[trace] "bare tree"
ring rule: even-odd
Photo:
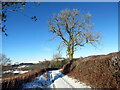
[[[62,58],[62,57],[61,53],[57,53],[53,54],[53,59],[57,59],[57,60]]]
[[[51,39],[55,39],[56,37],[60,37],[62,39],[62,43],[67,49],[67,55],[68,55],[70,60],[74,59],[73,58],[73,55],[77,46],[84,46],[89,43],[93,45],[94,46],[96,46],[96,42],[98,42],[100,38],[100,37],[99,33],[95,32],[93,29],[93,25],[90,21],[91,15],[92,14],[88,13],[84,15],[82,15],[78,9],[68,10],[70,9],[66,9],[61,11],[59,11],[61,12],[57,14],[52,16],[49,20],[49,26],[50,30],[49,30],[52,34],[53,32],[54,37]]]
[[[3,65],[10,64],[11,62],[10,58],[7,58],[5,54],[0,54],[0,64]]]

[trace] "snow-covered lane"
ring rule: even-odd
[[[56,80],[55,80],[53,84],[54,84],[54,87],[52,88],[73,88],[71,85],[66,82],[61,78],[60,78]]]
[[[66,75],[64,75],[60,72],[59,71],[61,70],[55,70],[51,72],[53,78],[52,78],[54,82],[50,85],[53,85],[54,83],[54,87],[51,88],[92,88],[89,86],[85,85],[85,84],[80,82],[75,79],[71,78]]]
[[[73,86],[71,85],[61,77],[65,76],[60,72],[59,71],[61,70],[55,70],[51,72],[51,74],[52,78],[51,76],[52,81],[52,85],[51,83],[52,88],[73,88]]]
[[[60,72],[59,71],[61,70],[53,70],[48,72],[47,72],[42,75],[41,75],[34,79],[34,81],[27,83],[23,85],[23,88],[34,88],[32,89],[37,88],[45,88],[43,89],[47,88],[51,89],[49,88],[54,88],[55,90],[59,88],[70,88],[68,89],[73,88],[92,88],[88,86],[83,83],[80,82],[75,79],[73,79],[69,77],[68,76],[63,74]]]

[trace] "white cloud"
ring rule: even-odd
[[[51,49],[47,47],[45,47],[44,50],[47,51],[51,51]]]

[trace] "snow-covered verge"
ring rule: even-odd
[[[22,65],[17,67],[20,69],[23,68],[30,66],[28,65]]]
[[[64,75],[60,72],[59,71],[61,70],[53,70],[48,72],[47,72],[42,75],[41,75],[36,78],[35,79],[34,81],[27,83],[23,85],[23,88],[91,88],[91,87],[86,85],[83,83],[79,82],[75,79],[73,79],[67,76],[68,75]]]
[[[18,74],[22,74],[27,72],[29,71],[23,71],[20,69],[30,66],[28,65],[23,65],[19,66],[15,69],[3,71],[3,74],[10,73]]]
[[[22,74],[27,72],[29,71],[24,71],[20,70],[22,71],[17,70],[15,71],[13,71],[13,73],[17,73]]]
[[[17,70],[13,71],[14,70],[9,70],[7,71],[2,72],[5,73],[16,73],[14,74],[18,73],[16,74],[22,74],[28,72],[28,71]]]
[[[2,73],[10,73],[14,71],[11,70],[7,70],[9,71],[5,71]]]
[[[48,79],[46,75],[47,75],[47,73],[43,73],[45,74],[39,76],[34,79],[34,81],[32,81],[23,85],[24,90],[26,88],[50,88],[50,85],[51,83]]]

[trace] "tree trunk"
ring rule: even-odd
[[[74,48],[73,46],[68,46],[67,50],[70,62],[72,60],[73,60]]]
[[[73,60],[73,54],[72,51],[69,57],[70,61]]]

